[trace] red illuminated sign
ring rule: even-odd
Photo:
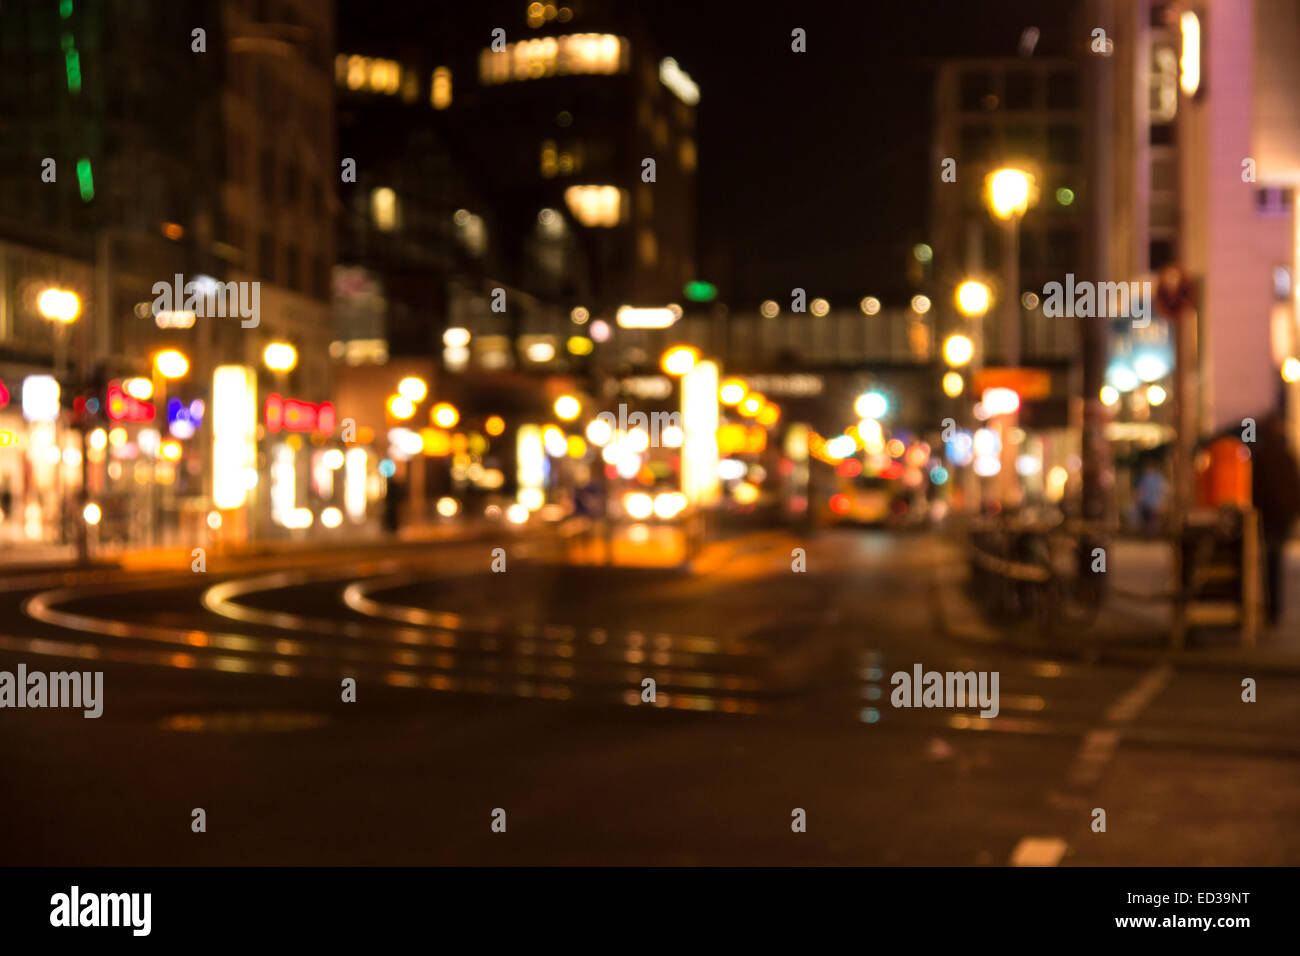
[[[109,383],[107,390],[107,413],[110,421],[151,422],[155,416],[155,409],[152,403],[141,401],[129,395],[123,390],[119,381],[115,380]]]
[[[277,433],[283,430],[294,432],[316,432],[323,435],[330,435],[334,432],[336,417],[335,409],[331,401],[317,404],[286,398],[274,393],[268,396],[265,407],[265,424],[270,432]]]
[[[10,394],[3,381],[0,381],[0,408],[4,407],[10,402]]]

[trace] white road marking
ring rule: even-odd
[[[1017,867],[1040,866],[1048,867],[1057,865],[1067,849],[1066,841],[1058,837],[1024,837],[1017,844],[1010,858],[1010,864]]]

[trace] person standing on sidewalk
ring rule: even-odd
[[[1267,611],[1269,627],[1275,626],[1281,618],[1285,577],[1285,546],[1296,518],[1300,513],[1300,468],[1288,446],[1280,415],[1271,411],[1260,422],[1256,441],[1252,450],[1252,494],[1254,505],[1260,513],[1260,523],[1265,553],[1267,582]]]

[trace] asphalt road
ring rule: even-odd
[[[1259,675],[1258,703],[1241,702],[1241,673],[1093,665],[961,644],[943,634],[936,599],[956,555],[941,537],[844,530],[804,539],[766,531],[713,548],[694,571],[569,565],[564,544],[547,538],[482,539],[212,562],[208,571],[41,573],[0,579],[0,670],[103,670],[104,715],[95,721],[69,710],[0,709],[0,860],[9,865],[274,864],[1042,864],[1295,865],[1300,859],[1294,809],[1300,802],[1300,680]],[[983,719],[976,708],[891,707],[890,674],[923,670],[998,672],[999,716]],[[506,571],[492,573],[492,547],[506,548]],[[793,547],[806,549],[807,572],[791,571]],[[191,831],[192,809],[205,809],[207,832]],[[342,701],[343,679],[357,680],[356,702]],[[804,810],[807,832],[791,831],[795,809]],[[656,681],[654,703],[642,701],[644,678]],[[1106,811],[1106,832],[1093,831],[1096,807]],[[492,830],[495,809],[505,810],[505,833]]]

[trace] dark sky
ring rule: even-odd
[[[701,271],[713,270],[727,300],[738,302],[764,297],[786,298],[794,285],[831,298],[878,293],[884,298],[903,295],[905,258],[913,243],[923,240],[928,191],[938,172],[929,168],[930,62],[946,56],[1015,55],[1022,31],[1031,24],[1040,28],[1039,55],[1061,55],[1080,39],[1066,34],[1073,0],[867,0],[863,2],[708,2],[704,0],[651,0],[638,5],[651,16],[667,50],[700,85],[698,203]],[[807,53],[791,53],[791,29],[807,30]]]
[[[924,239],[929,190],[939,174],[929,163],[931,72],[934,61],[951,56],[1015,56],[1022,32],[1032,24],[1040,29],[1037,55],[1059,55],[1087,41],[1087,29],[1066,30],[1078,0],[612,0],[642,13],[664,49],[699,83],[697,197],[700,276],[718,283],[724,300],[743,305],[767,297],[786,299],[795,285],[837,304],[872,292],[891,304],[907,300],[905,268],[911,245]],[[469,40],[450,26],[468,12],[485,22],[521,23],[525,0],[454,0],[476,5],[467,10],[446,0],[339,0],[340,38],[373,35],[415,51]],[[791,30],[799,26],[807,32],[807,53],[791,52]]]

